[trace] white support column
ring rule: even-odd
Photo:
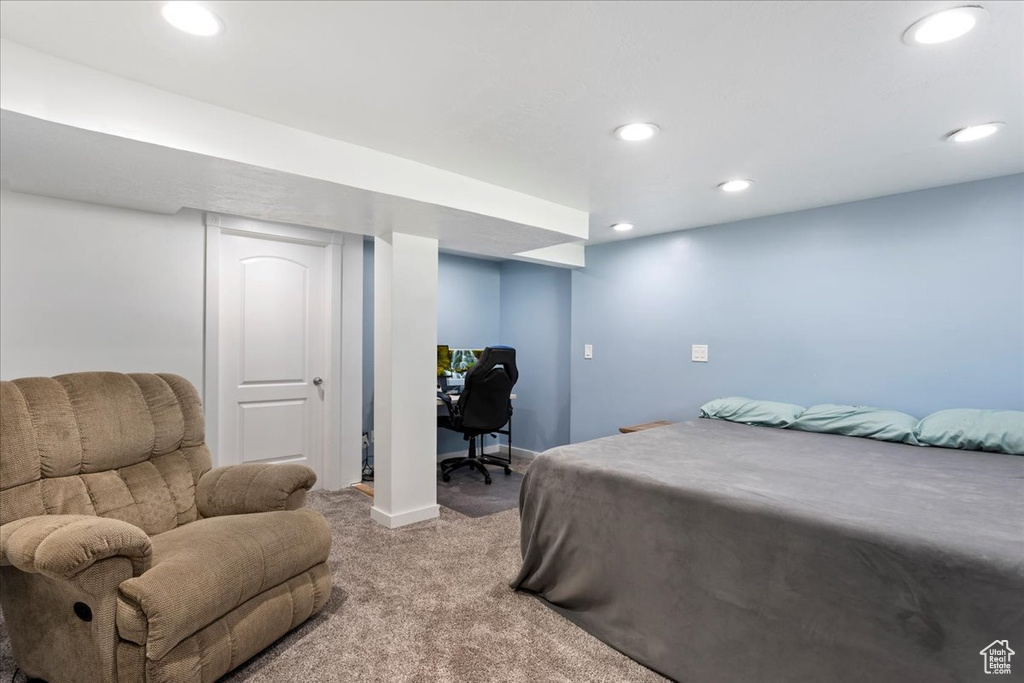
[[[375,238],[374,264],[374,503],[370,517],[382,525],[393,528],[437,517],[439,510],[436,499],[436,378],[438,243],[436,239],[398,233]]]

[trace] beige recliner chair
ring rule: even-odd
[[[204,422],[198,395],[188,380],[169,374],[84,373],[0,382],[0,598],[16,661],[26,674],[52,682],[215,681],[324,607],[332,587],[326,562],[331,544],[330,529],[322,515],[301,507],[316,474],[299,465],[243,465],[211,470],[210,452],[204,443]]]

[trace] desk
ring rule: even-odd
[[[454,404],[459,400],[459,394],[451,395],[449,396]],[[440,397],[436,397],[436,405],[439,406],[445,405],[443,401]],[[510,396],[510,400],[515,400],[517,397],[515,393],[511,393]]]

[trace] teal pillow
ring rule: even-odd
[[[719,419],[746,424],[784,428],[794,422],[805,409],[801,406],[777,402],[750,399],[741,397],[731,397],[713,400],[703,405],[700,410],[700,417]]]
[[[823,404],[809,407],[789,428],[804,431],[837,434],[919,445],[914,433],[919,421],[915,417],[898,411],[871,407],[829,404]]]
[[[915,431],[915,436],[921,444],[940,447],[998,452],[1016,455],[1024,455],[1024,412],[1006,410],[950,409],[937,412],[921,420]]]

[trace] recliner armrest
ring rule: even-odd
[[[133,576],[139,576],[150,567],[152,549],[149,537],[142,529],[122,520],[86,515],[41,515],[16,520],[0,526],[0,565],[9,565],[26,572],[42,574],[57,579],[71,579],[100,560],[122,555],[132,561]]]
[[[196,502],[200,514],[204,517],[298,509],[304,505],[306,492],[316,483],[316,475],[309,467],[293,464],[245,464],[213,469],[201,477],[196,488]]]

